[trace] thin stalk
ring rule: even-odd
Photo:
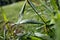
[[[25,9],[27,0],[25,0],[25,1],[22,7],[20,13],[19,11],[19,15],[18,22],[15,24],[20,24],[18,23],[22,20],[24,13]]]
[[[46,23],[41,16],[42,15],[37,14],[39,13],[36,9],[34,4],[29,0],[27,0],[28,3],[36,13],[41,19],[44,23],[45,25]]]

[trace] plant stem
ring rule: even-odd
[[[46,23],[41,16],[42,15],[37,14],[39,13],[36,9],[34,4],[29,0],[27,0],[28,3],[36,13],[41,19],[44,23],[45,25]]]

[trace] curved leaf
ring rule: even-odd
[[[23,20],[18,23],[16,24],[42,24],[43,26],[43,23],[38,22],[34,20]]]

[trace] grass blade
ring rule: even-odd
[[[41,19],[45,24],[46,24],[46,23],[41,16],[42,15],[37,14],[39,13],[36,9],[34,4],[29,0],[28,1],[28,3],[36,13]]]
[[[22,20],[24,13],[25,8],[26,4],[27,1],[25,1],[20,12],[18,22],[16,23],[18,23]]]
[[[43,23],[38,22],[34,20],[23,20],[19,23],[22,24],[39,24],[43,25]]]

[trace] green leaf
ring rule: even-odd
[[[22,20],[24,13],[27,0],[26,0],[23,5],[19,14],[19,18],[17,23],[18,23]]]
[[[4,21],[7,22],[8,20],[5,14],[3,12]]]
[[[31,40],[42,40],[42,39],[32,36],[31,35]]]
[[[1,11],[4,21],[7,22],[8,20],[8,19],[4,10],[3,11],[3,7],[1,7]]]
[[[35,21],[36,20],[22,20],[21,22],[20,20],[19,24],[39,24],[43,25],[43,23]],[[17,23],[17,24],[18,24],[18,23]]]

